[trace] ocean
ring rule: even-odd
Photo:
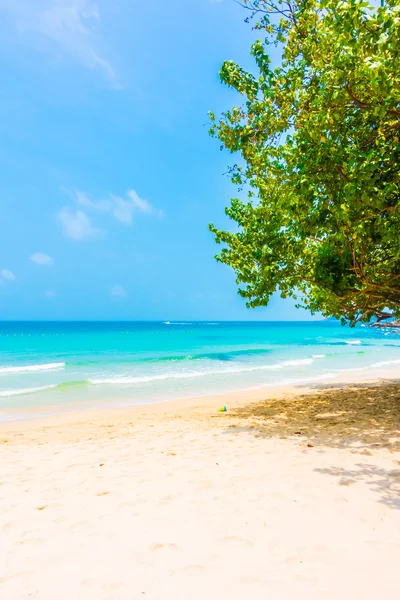
[[[397,331],[360,326],[352,329],[331,321],[297,322],[5,322],[0,323],[0,421],[19,418],[22,411],[34,409],[36,414],[45,414],[74,409],[148,403],[181,398],[288,384],[335,381],[348,372],[362,372],[377,376],[384,371],[400,371],[400,336]]]

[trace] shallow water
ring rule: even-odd
[[[364,371],[372,375],[386,369],[400,370],[400,335],[393,330],[378,330],[362,326],[352,329],[331,321],[313,322],[38,322],[0,322],[0,420],[22,409],[45,409],[47,414],[68,406],[83,407],[108,405],[137,404],[207,394],[302,382],[335,380],[343,373]]]

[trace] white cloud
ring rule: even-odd
[[[75,196],[76,202],[82,206],[100,211],[104,211],[105,212],[109,210],[110,206],[110,201],[106,200],[94,201],[91,200],[86,193],[79,191],[75,191]]]
[[[114,296],[121,297],[125,297],[127,294],[124,288],[120,285],[116,284],[111,289],[111,295]]]
[[[47,297],[52,298],[57,296],[56,292],[52,290],[45,290],[43,293],[44,296]]]
[[[140,198],[133,188],[132,190],[129,190],[127,194],[135,208],[140,212],[160,217],[160,218],[164,216],[164,214],[162,210],[154,208],[149,201]]]
[[[59,212],[57,216],[65,235],[70,238],[76,240],[83,240],[83,239],[95,237],[102,233],[100,229],[93,227],[91,219],[82,211],[73,209],[70,207],[63,207]]]
[[[75,191],[71,196],[79,206],[83,207],[89,212],[101,213],[114,217],[116,220],[125,224],[131,225],[135,216],[141,214],[161,218],[165,215],[162,210],[153,207],[150,202],[139,197],[135,190],[131,189],[127,193],[125,198],[111,194],[105,199],[96,201],[91,199],[87,194],[81,191]],[[59,212],[57,217],[63,229],[65,235],[72,239],[79,240],[100,235],[104,232],[98,228],[93,226],[91,218],[85,211],[68,206],[64,206]]]
[[[54,261],[53,260],[50,256],[44,253],[38,252],[36,252],[30,256],[30,260],[39,265],[52,265]]]
[[[116,85],[116,75],[110,63],[102,54],[101,49],[102,43],[99,31],[101,19],[98,3],[89,0],[0,0],[0,8],[9,15],[16,30],[28,41],[40,40],[45,42],[45,50],[54,53],[54,46],[61,54],[71,58],[87,68],[100,70],[112,84]]]
[[[12,272],[6,269],[1,269],[0,272],[0,276],[4,279],[8,281],[14,281],[16,278],[15,274]]]
[[[153,207],[149,201],[139,197],[135,190],[131,189],[127,193],[125,198],[111,194],[108,199],[96,201],[91,200],[86,194],[80,191],[75,191],[75,197],[78,204],[87,208],[100,212],[111,214],[117,220],[126,224],[131,224],[135,215],[140,214],[145,214],[160,218],[164,216],[163,211]]]
[[[130,200],[126,200],[120,197],[112,196],[112,205],[111,212],[115,219],[123,223],[127,224],[131,224],[133,219],[134,206]]]

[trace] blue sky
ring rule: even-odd
[[[228,224],[223,212],[235,190],[224,173],[234,158],[219,149],[218,143],[207,135],[207,110],[220,112],[235,103],[235,95],[219,83],[218,71],[224,59],[232,59],[250,68],[249,48],[255,33],[243,22],[246,13],[232,0],[96,0],[0,0],[0,62],[2,77],[0,108],[0,319],[309,319],[306,312],[296,310],[292,304],[275,297],[268,308],[249,311],[237,293],[233,271],[213,260],[217,248],[207,226],[210,221],[222,226]]]

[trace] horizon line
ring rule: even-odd
[[[179,322],[176,320],[171,321],[160,319],[0,319],[0,323],[82,323],[86,322],[97,323],[154,323],[173,324]],[[284,322],[293,323],[308,323],[330,321],[338,321],[334,318],[330,317],[328,318],[312,319],[298,320],[294,319],[256,320],[226,319],[191,319],[179,321],[181,323],[189,324],[194,323],[207,323],[211,322],[226,323],[280,323]]]

